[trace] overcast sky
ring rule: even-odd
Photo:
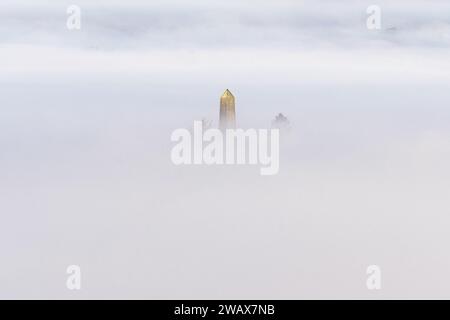
[[[67,31],[65,10],[70,2],[8,2],[2,3],[0,33],[2,76],[25,73],[100,72],[153,73],[164,74],[174,78],[185,71],[205,72],[215,69],[226,74],[228,70],[247,72],[258,70],[281,73],[291,81],[307,74],[308,82],[316,80],[330,81],[389,81],[448,80],[450,33],[449,2],[443,1],[409,1],[378,1],[382,11],[382,30],[372,32],[366,28],[366,9],[371,2],[367,1],[300,1],[262,1],[255,5],[250,1],[165,1],[127,1],[126,5],[117,2],[101,1],[94,4],[90,1],[78,1],[82,14],[82,29],[78,31]]]

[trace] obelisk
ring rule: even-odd
[[[230,129],[234,129],[236,128],[235,117],[235,99],[232,93],[227,89],[223,94],[220,99],[220,129],[223,130]]]

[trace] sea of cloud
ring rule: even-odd
[[[82,10],[82,30],[68,31],[65,24],[67,2],[5,2],[0,18],[0,298],[288,298],[448,298],[450,285],[448,243],[450,176],[450,104],[449,5],[444,1],[411,1],[381,2],[383,30],[372,32],[365,28],[366,1],[302,1],[262,1],[258,6],[248,1],[206,2],[101,2],[77,1]],[[219,96],[228,87],[236,96],[238,126],[266,128],[280,111],[290,119],[292,131],[282,135],[280,174],[262,178],[256,166],[174,166],[170,160],[172,130],[191,126],[194,120],[208,118],[217,126]],[[367,265],[378,264],[382,270],[382,291],[372,292],[365,287]],[[65,287],[67,265],[81,265],[83,290],[73,292]]]

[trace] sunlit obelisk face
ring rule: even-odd
[[[232,93],[227,89],[223,94],[220,99],[220,129],[222,130],[229,129],[233,129],[236,127],[235,118],[235,99]]]

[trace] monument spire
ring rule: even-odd
[[[220,129],[223,130],[228,129],[232,129],[236,128],[235,117],[235,99],[232,93],[227,89],[226,89],[220,99]]]

